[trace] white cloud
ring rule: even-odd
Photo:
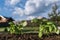
[[[44,7],[49,5],[50,4],[60,1],[58,0],[28,0],[26,3],[25,7],[25,11],[26,13],[24,14],[28,15],[33,13],[38,12],[42,10],[44,10],[43,7],[44,5]]]
[[[5,3],[5,5],[12,5],[13,6],[20,2],[22,0],[6,0]]]
[[[42,1],[38,0],[30,0],[26,2],[25,9],[25,14],[28,15],[34,13],[40,6],[40,2]]]
[[[15,15],[17,14],[21,16],[26,15],[35,14],[36,13],[37,14],[42,12],[40,11],[44,12],[45,13],[44,11],[46,11],[48,7],[49,11],[50,9],[49,10],[49,5],[55,3],[59,1],[60,0],[29,0],[25,3],[25,7],[24,8],[26,9],[23,9],[19,7],[15,7],[14,11],[13,12],[14,16]],[[29,16],[26,18],[27,20],[35,18],[35,16]],[[10,3],[15,5],[16,0],[14,3],[13,1]],[[45,16],[45,14],[43,14],[44,18]],[[47,13],[50,12],[48,11]],[[18,4],[18,1],[17,2]],[[45,7],[46,7],[46,8],[45,9]]]
[[[30,20],[36,18],[36,16],[29,16],[25,19]]]
[[[47,6],[52,3],[60,1],[58,0],[28,0],[25,5],[25,9],[24,10],[20,8],[19,7],[19,11],[18,8],[15,9],[16,13],[20,14],[21,15],[25,15],[23,14],[28,15],[29,15],[42,10],[43,11],[44,10],[42,6],[45,6],[43,5]],[[11,1],[11,4],[16,2],[17,1],[13,2],[15,1]]]
[[[40,2],[41,2],[41,0],[29,0],[26,2],[26,4],[25,4],[25,9],[23,10],[23,13],[20,12],[21,10],[19,12],[17,12],[19,10],[17,9],[13,13],[16,11],[17,13],[20,14],[20,15],[23,14],[23,15],[28,15],[34,13],[35,11],[38,10],[40,6]],[[24,13],[24,14],[23,13]]]
[[[17,15],[23,16],[24,12],[24,10],[18,7],[15,7],[13,14],[14,15],[19,14]]]
[[[45,0],[45,6],[49,6],[47,5],[60,1],[58,0]]]

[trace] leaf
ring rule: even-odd
[[[26,26],[27,24],[26,20],[25,22],[22,23],[23,26]]]
[[[52,25],[53,29],[53,31],[56,31],[57,29],[58,28],[54,25]]]
[[[39,30],[39,31],[43,31],[44,30],[44,26],[40,25]]]
[[[44,34],[40,31],[38,36],[41,38],[43,35]]]
[[[47,24],[54,24],[51,22],[47,22]]]
[[[48,34],[50,32],[47,30],[45,30],[45,34]]]
[[[7,28],[7,31],[10,31],[10,28]]]
[[[58,31],[57,29],[56,34],[59,34],[59,30]]]
[[[52,32],[52,28],[53,29],[50,25],[49,30],[49,32]]]

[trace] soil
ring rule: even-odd
[[[0,40],[60,40],[60,35],[52,34],[48,35],[50,36],[45,36],[44,34],[43,38],[39,39],[41,38],[39,38],[37,33],[29,33],[17,35],[15,34],[11,34],[5,33],[7,34],[4,33],[2,34],[0,34]]]

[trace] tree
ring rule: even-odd
[[[60,19],[60,12],[56,11],[58,10],[58,7],[56,3],[52,8],[52,12],[49,14],[48,15],[50,19],[51,20],[55,22],[57,25],[58,21],[60,21],[59,17]]]

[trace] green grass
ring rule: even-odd
[[[39,28],[37,27],[23,27],[25,28],[21,31],[24,33],[37,33]],[[4,32],[4,29],[7,27],[0,27],[0,32]],[[8,26],[8,28],[9,28],[9,27]]]
[[[26,27],[22,30],[38,30],[40,28],[36,27]]]
[[[24,33],[37,33],[39,28],[37,27],[26,27],[21,31]]]
[[[5,27],[1,27],[0,30],[0,32],[4,31]]]

